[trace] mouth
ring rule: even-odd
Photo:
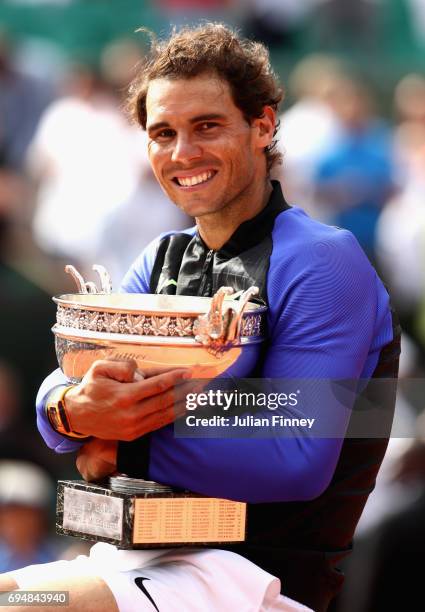
[[[201,172],[195,175],[187,176],[176,176],[172,178],[173,182],[181,188],[186,190],[191,189],[198,188],[204,185],[212,180],[217,173],[217,171],[213,170],[206,170],[208,171]]]

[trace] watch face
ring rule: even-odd
[[[53,428],[57,431],[61,428],[63,429],[63,428],[59,415],[57,406],[49,406],[48,409],[48,417],[51,423]]]

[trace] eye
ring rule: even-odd
[[[217,127],[218,127],[218,123],[210,121],[206,122],[204,122],[199,125],[198,128],[201,131],[206,132],[204,131],[209,131],[214,128]]]
[[[161,130],[153,135],[153,140],[160,141],[164,141],[169,140],[173,138],[175,134],[174,130],[173,130],[169,128],[164,128],[166,129]]]

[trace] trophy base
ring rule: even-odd
[[[182,492],[160,484],[143,480],[119,476],[110,478],[107,484],[95,484],[82,481],[58,481],[56,531],[61,534],[72,536],[87,540],[108,542],[122,549],[147,549],[151,548],[226,544],[244,541],[246,532],[246,503],[207,497],[186,491]]]

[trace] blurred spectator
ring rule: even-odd
[[[53,495],[53,486],[47,475],[38,467],[28,462],[0,461],[0,572],[7,572],[31,564],[48,562],[57,559],[58,551],[48,537],[48,522],[49,514],[48,509],[51,504]]]
[[[418,172],[415,178],[411,177],[399,194],[389,201],[380,219],[377,230],[377,251],[380,264],[386,279],[393,289],[395,300],[401,312],[407,316],[415,314],[425,292],[425,263],[423,257],[425,246],[425,209],[424,205],[425,191],[425,142],[421,153],[417,151],[416,165],[418,170],[422,165],[422,176]]]
[[[340,122],[327,100],[329,91],[344,69],[339,61],[331,56],[316,54],[306,57],[296,65],[288,81],[289,92],[297,100],[281,117],[281,128],[279,134],[279,148],[283,155],[283,164],[277,172],[282,181],[287,199],[303,208],[316,219],[322,214],[315,203],[313,179],[316,173],[317,165],[330,143],[334,141],[340,129]]]
[[[21,73],[14,68],[12,46],[5,33],[0,30],[0,156],[5,164],[16,169],[23,169],[27,148],[33,136],[41,114],[53,98],[53,93],[49,84],[34,77]]]
[[[370,92],[363,83],[353,78],[342,77],[335,82],[328,99],[342,126],[337,137],[328,147],[318,164],[315,180],[317,201],[328,216],[328,223],[348,229],[355,235],[371,260],[375,262],[375,239],[376,225],[382,209],[394,188],[393,147],[391,130],[384,122],[375,116]]]
[[[395,105],[400,121],[395,133],[395,157],[398,168],[397,178],[399,191],[388,203],[379,221],[377,229],[377,252],[381,268],[392,291],[394,301],[400,313],[403,326],[421,345],[423,359],[425,354],[425,224],[425,79],[420,75],[410,74],[403,78],[397,86],[395,92]]]
[[[70,81],[68,95],[53,103],[43,116],[30,149],[30,169],[39,182],[38,202],[34,218],[34,234],[39,245],[47,253],[68,259],[70,263],[88,265],[93,262],[93,254],[97,251],[99,238],[105,217],[132,195],[137,187],[140,173],[142,147],[140,133],[130,126],[120,110],[116,99],[109,92],[101,78],[88,68],[84,67],[74,71]]]
[[[422,173],[420,160],[422,147],[425,143],[425,78],[419,74],[409,74],[402,78],[395,88],[394,95],[394,103],[399,123],[395,132],[395,152],[396,162],[399,170],[398,181],[401,187],[405,186],[411,181],[415,181]]]

